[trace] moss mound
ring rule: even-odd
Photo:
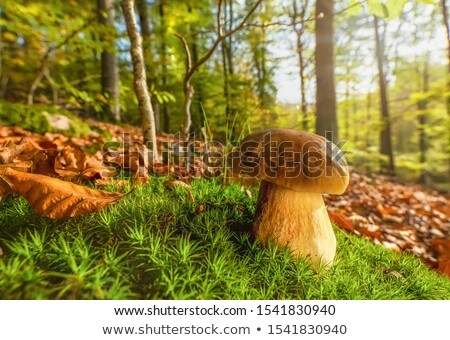
[[[66,135],[78,137],[89,135],[90,130],[90,126],[74,115],[56,106],[34,105],[28,105],[13,103],[0,102],[0,125],[11,126],[18,126],[24,129],[41,134],[46,132],[63,133]],[[58,129],[55,124],[51,124],[50,120],[56,120],[61,117],[66,117],[70,123],[67,129]]]

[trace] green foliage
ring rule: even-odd
[[[90,216],[81,217],[65,221],[55,221],[37,216],[23,199],[10,199],[0,202],[0,246],[4,252],[0,259],[0,298],[5,299],[267,299],[450,299],[450,280],[431,271],[412,255],[395,253],[353,235],[348,235],[337,229],[338,250],[334,266],[328,271],[315,272],[307,261],[293,261],[287,250],[270,247],[263,247],[249,236],[248,231],[254,213],[257,191],[251,188],[253,195],[251,199],[235,184],[225,187],[214,181],[196,180],[192,182],[193,204],[188,198],[186,190],[178,187],[172,192],[163,186],[164,178],[154,178],[147,187],[140,187],[113,207]]]
[[[33,105],[34,106],[28,105],[0,102],[0,124],[7,126],[18,126],[30,131],[42,134],[49,132],[63,133],[67,135],[79,137],[88,135],[90,131],[90,126],[77,117],[55,106]],[[49,122],[49,118],[57,116],[57,115],[61,115],[70,119],[70,130],[59,130],[53,127]]]
[[[363,2],[356,0],[349,0],[347,14],[351,16],[359,14],[363,9],[363,5],[364,3],[369,13],[378,17],[382,18],[393,19],[399,16],[403,10],[405,6],[410,0],[367,0]],[[414,0],[418,3],[433,5],[437,4],[435,0]]]

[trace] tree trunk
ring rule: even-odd
[[[372,107],[372,95],[369,89],[367,93],[367,97],[366,114],[366,124],[369,125],[372,121],[371,113]],[[371,130],[370,125],[369,127],[366,131],[365,146],[367,150],[370,145],[371,147]]]
[[[309,0],[302,2],[302,7],[300,13],[297,4],[297,0],[292,0],[292,7],[293,11],[291,14],[291,21],[294,31],[296,35],[297,49],[299,64],[300,91],[301,99],[300,108],[300,112],[302,123],[302,129],[307,131],[309,127],[308,120],[308,111],[307,113],[308,105],[306,99],[306,83],[305,72],[306,64],[304,54],[304,47],[303,36],[305,28],[306,11],[308,10]],[[297,21],[300,16],[300,27],[297,27],[298,23]]]
[[[301,102],[300,106],[302,121],[302,127],[306,132],[309,128],[308,119],[308,106],[306,98],[306,87],[305,68],[305,64],[303,52],[303,44],[301,36],[297,36],[297,46],[299,61],[299,68],[300,86]]]
[[[336,99],[334,65],[334,32],[333,28],[334,10],[334,0],[317,0],[316,7],[316,43],[315,56],[316,78],[316,106],[317,111],[316,128],[316,132],[320,135],[324,136],[336,143],[339,139],[338,133]]]
[[[223,39],[221,45],[223,74],[224,83],[223,84],[223,88],[225,100],[225,109],[226,125],[227,131],[226,130],[227,137],[229,132],[230,114],[230,109],[229,78],[230,60],[227,58],[229,57],[228,52],[228,48],[227,46],[230,39]],[[228,21],[227,9],[228,1],[225,0],[224,3],[224,12],[223,10],[224,16],[223,20],[226,24]]]
[[[106,110],[109,117],[116,121],[120,121],[121,117],[119,101],[119,73],[116,55],[105,47],[101,54],[101,66],[102,78],[101,82],[102,88],[102,92],[108,99],[109,104],[106,106]],[[113,0],[98,0],[98,12],[99,22],[104,25],[114,29],[115,9]],[[114,44],[114,40],[109,43]]]
[[[444,25],[446,30],[447,38],[447,55],[448,69],[446,87],[447,87],[446,92],[448,93],[450,90],[450,27],[448,10],[446,2],[446,0],[441,0],[441,2],[443,17]],[[450,120],[450,96],[447,96],[447,113]],[[449,182],[450,180],[450,149],[448,152],[448,170]],[[450,145],[450,130],[449,128],[448,137],[448,145]]]
[[[344,139],[347,140],[349,139],[349,131],[350,119],[349,114],[350,94],[350,90],[349,86],[350,86],[348,77],[348,73],[346,73],[345,78],[345,97],[344,101],[345,103],[344,109],[345,107],[344,116]],[[349,72],[348,67],[346,71],[347,72]]]
[[[229,86],[229,82],[228,67],[226,51],[226,44],[225,40],[223,40],[221,46],[222,57],[223,71],[223,81],[224,79],[223,88],[225,100],[225,109],[226,125],[228,126],[230,118],[230,105]]]
[[[374,24],[376,43],[376,55],[378,68],[379,86],[380,91],[381,111],[383,126],[381,133],[381,144],[380,153],[388,157],[388,163],[387,165],[383,163],[383,169],[389,174],[393,175],[395,172],[394,158],[392,146],[391,127],[390,116],[385,73],[384,68],[384,39],[381,39],[379,31],[378,18],[374,15]]]
[[[195,93],[194,87],[192,85],[189,80],[186,80],[184,86],[184,96],[185,98],[183,110],[184,114],[184,119],[185,117],[184,124],[182,129],[183,135],[183,139],[188,140],[189,138],[190,128],[192,124],[190,108],[191,108],[192,101]]]
[[[144,59],[144,63],[146,68],[146,72],[148,87],[151,91],[155,90],[156,86],[156,76],[150,71],[155,71],[152,67],[154,64],[153,60],[153,56],[151,48],[152,41],[151,36],[150,23],[148,15],[148,10],[146,0],[137,0],[137,6],[139,17],[141,31],[142,37],[142,42]],[[154,107],[155,121],[155,128],[158,133],[160,130],[160,107],[159,109],[160,104],[156,97],[152,96],[152,106]]]
[[[161,35],[161,53],[162,75],[162,86],[164,91],[167,90],[167,64],[168,66],[167,55],[166,32],[167,31],[165,15],[165,6],[167,5],[165,1],[161,0],[160,2],[159,9],[160,23],[162,32]],[[170,116],[167,103],[162,103],[162,107],[163,129],[166,133],[170,131]]]
[[[134,0],[121,0],[121,6],[124,16],[128,34],[130,41],[130,51],[133,67],[134,88],[139,104],[141,115],[144,142],[153,153],[153,158],[157,160],[159,159],[156,139],[156,133],[153,108],[151,102],[151,98],[147,86],[147,81],[144,62],[142,46],[142,39],[139,32],[134,11]]]
[[[427,117],[428,99],[423,99],[418,102],[418,107],[419,115],[418,113],[419,133],[419,140],[420,158],[420,162],[422,167],[419,182],[426,185],[426,177],[425,164],[427,160],[427,138],[425,128],[426,123],[427,125]],[[420,90],[424,93],[427,93],[429,90],[429,73],[430,51],[426,54],[422,77],[422,85]]]

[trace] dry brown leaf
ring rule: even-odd
[[[0,126],[0,137],[22,136],[25,136],[30,134],[29,132],[17,126],[8,127],[4,126]]]
[[[164,184],[165,186],[172,189],[179,186],[188,189],[192,188],[190,186],[190,185],[182,181],[178,180],[167,180],[169,181],[165,181]]]
[[[19,161],[21,162],[17,162],[5,164],[0,164],[0,174],[2,170],[1,169],[11,168],[18,171],[25,172],[34,172],[35,168],[35,166],[33,162],[31,161]]]
[[[32,158],[33,163],[35,164],[35,168],[34,173],[54,177],[59,177],[58,173],[56,173],[55,168],[55,163],[58,152],[54,149],[48,149],[44,150],[40,150],[36,152]]]
[[[350,221],[342,216],[332,212],[328,212],[328,214],[331,220],[340,228],[350,232],[354,232],[356,230],[355,229]]]
[[[66,146],[62,150],[56,159],[55,167],[55,171],[62,176],[67,176],[72,172],[76,173],[80,173],[85,170],[85,166],[86,156],[84,151],[78,147]]]
[[[117,173],[115,170],[104,166],[98,166],[94,167],[91,167],[84,170],[80,175],[80,179],[84,181],[89,182],[93,180],[97,180],[106,179],[114,177]]]
[[[17,145],[11,141],[8,141],[0,150],[0,164],[5,164],[10,163],[19,155],[20,155],[27,146],[28,142],[24,141]]]
[[[132,181],[133,185],[140,185],[144,186],[147,185],[150,179],[150,177],[146,168],[142,167],[140,167],[136,173]]]
[[[107,206],[115,203],[126,195],[115,192],[108,192],[100,190],[96,190],[57,179],[37,174],[22,173],[8,168],[1,176],[11,183],[16,191],[22,195],[39,214],[55,219],[64,219],[79,215],[92,213],[100,210]]]
[[[0,174],[0,200],[2,197],[6,197],[15,193],[14,188],[13,190],[12,184],[8,181],[2,178]]]
[[[190,185],[182,181],[178,180],[169,180],[163,183],[167,188],[173,189],[176,187],[182,187],[187,189],[188,195],[189,200],[193,203],[195,202],[195,198],[193,196]]]

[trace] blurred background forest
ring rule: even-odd
[[[190,79],[195,91],[190,109],[192,124],[188,131],[224,142],[234,141],[251,131],[272,127],[303,129],[314,132],[333,131],[335,141],[347,141],[343,147],[351,164],[361,171],[372,173],[382,172],[395,175],[401,180],[418,182],[444,190],[450,190],[450,127],[449,64],[450,52],[448,8],[445,0],[390,1],[320,0],[222,0],[136,0],[135,10],[142,39],[147,79],[157,133],[176,133],[185,128],[183,108],[185,100],[187,51],[193,64],[200,64]],[[24,124],[25,111],[31,129],[37,129],[31,117],[47,112],[67,112],[84,117],[136,125],[141,123],[138,102],[134,93],[130,43],[119,1],[109,0],[32,0],[3,0],[0,5],[0,124],[13,125],[18,118]],[[252,15],[236,30],[253,8]]]

